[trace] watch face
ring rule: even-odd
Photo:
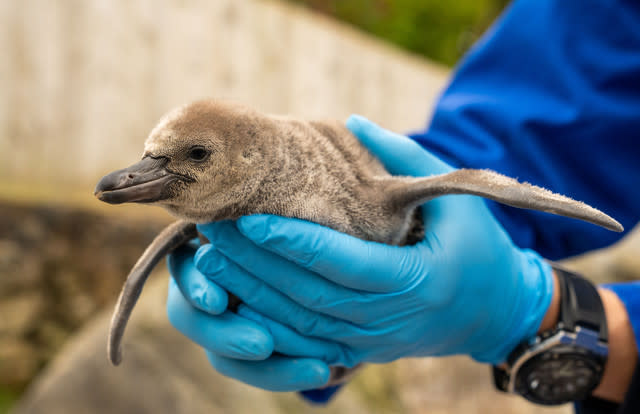
[[[599,382],[602,374],[602,366],[592,354],[576,351],[575,347],[565,347],[561,346],[533,357],[524,364],[518,372],[515,387],[518,392],[527,398],[539,404],[558,404],[583,399],[592,391]]]

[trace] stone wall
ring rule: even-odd
[[[266,111],[308,117],[332,117],[343,119],[353,112],[361,113],[390,128],[404,130],[424,126],[432,102],[446,80],[446,70],[364,36],[349,28],[286,3],[254,0],[24,0],[20,1],[2,0],[0,4],[0,135],[0,181],[14,181],[89,188],[105,172],[135,160],[141,153],[143,140],[159,117],[171,107],[202,97],[218,97],[235,99]]]

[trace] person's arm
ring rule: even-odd
[[[609,347],[609,353],[603,376],[599,386],[593,391],[593,396],[618,403],[622,402],[628,389],[638,361],[638,346],[636,338],[640,339],[640,291],[640,282],[612,285],[600,288],[599,293],[604,307],[608,329]],[[557,325],[560,307],[560,297],[557,279],[554,274],[554,294],[548,309],[539,328],[538,333],[552,330]],[[624,291],[623,297],[628,303],[624,303],[616,293],[616,289]]]
[[[600,289],[600,295],[606,312],[609,335],[609,355],[601,383],[593,392],[593,396],[622,403],[628,388],[638,360],[638,347],[635,340],[631,322],[625,305],[613,291],[606,289]]]
[[[583,401],[578,407],[580,414],[603,413],[608,401],[613,401],[621,404],[617,407],[617,413],[633,413],[640,412],[640,364],[638,360],[640,345],[640,281],[625,283],[619,283],[604,285],[601,295],[604,301],[605,306],[609,306],[611,314],[607,311],[607,315],[610,332],[610,359],[605,372],[605,376],[599,388],[594,391],[593,398]],[[627,389],[626,394],[621,395],[619,389]]]

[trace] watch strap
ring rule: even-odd
[[[575,331],[578,326],[591,329],[598,332],[598,339],[602,342],[606,343],[608,339],[608,332],[605,314],[602,302],[596,287],[591,282],[576,274],[571,272],[555,263],[551,263],[552,268],[557,276],[560,288],[560,304],[559,321],[566,330]]]

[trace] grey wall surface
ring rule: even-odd
[[[136,160],[142,151],[142,142],[158,118],[171,107],[202,97],[231,98],[269,112],[296,115],[309,118],[345,118],[352,112],[361,113],[389,128],[404,131],[423,126],[427,120],[432,103],[446,81],[446,70],[375,41],[347,27],[281,2],[252,0],[22,0],[0,0],[0,181],[35,183],[53,186],[90,186],[105,172]]]

